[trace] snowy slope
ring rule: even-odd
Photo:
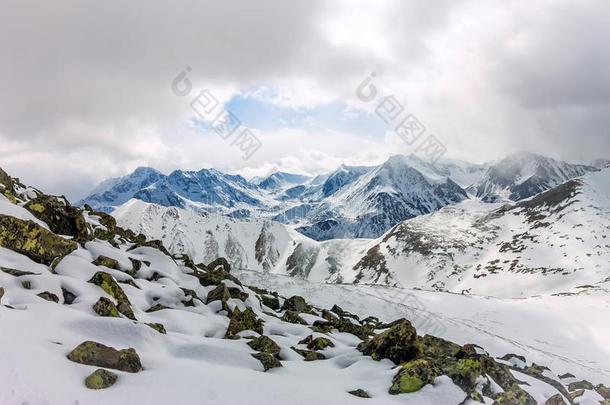
[[[241,272],[229,272],[223,263],[195,266],[190,258],[167,255],[159,245],[114,228],[118,234],[105,234],[105,241],[91,236],[74,244],[72,251],[52,261],[51,267],[34,260],[35,233],[24,235],[23,255],[7,248],[6,229],[0,228],[0,356],[0,403],[8,405],[133,403],[138,404],[199,403],[308,404],[317,403],[350,404],[360,400],[348,391],[365,390],[370,404],[476,404],[466,397],[476,395],[489,404],[508,390],[526,396],[526,404],[543,403],[551,397],[567,394],[568,384],[576,379],[562,380],[557,374],[567,371],[589,379],[595,384],[608,384],[606,365],[582,364],[598,353],[597,362],[606,361],[598,346],[589,344],[578,350],[585,357],[579,361],[564,347],[542,354],[545,343],[536,343],[529,332],[517,340],[478,331],[475,323],[458,319],[486,302],[465,304],[464,297],[455,296],[452,307],[445,313],[446,328],[433,330],[439,337],[453,336],[458,344],[423,335],[434,332],[402,301],[385,289],[380,296],[372,287],[327,286],[302,282],[265,272],[251,272],[243,281],[263,287],[278,287],[290,293],[297,287],[320,308],[307,302],[240,284]],[[399,384],[400,389],[415,392],[390,394],[401,368],[387,357],[395,353],[438,368],[430,382],[413,388],[412,384]],[[87,389],[83,381],[98,368],[110,369],[118,380],[102,389]],[[74,356],[74,350],[86,341],[131,351],[116,358],[110,354],[96,355],[93,348]],[[0,206],[0,215],[28,219],[43,208],[37,207],[31,212],[5,198]],[[366,345],[385,331],[397,350],[364,355]],[[513,323],[515,304],[492,302],[495,315]],[[278,349],[263,362],[252,356],[275,347],[252,347],[264,334]],[[84,219],[89,225],[111,224],[103,214],[83,211]],[[582,398],[599,402],[604,386],[584,391]],[[549,361],[557,369],[542,371],[532,364],[532,359]],[[420,329],[419,337],[406,321],[388,324],[407,315]],[[323,339],[332,346],[307,348],[311,339]],[[608,335],[602,324],[595,327],[596,334],[587,343]],[[467,367],[478,375],[466,382],[459,371]],[[334,306],[337,302],[361,315],[362,319]],[[492,357],[505,355],[504,348],[517,352],[503,360]],[[490,343],[489,353],[485,347],[465,345],[474,342]],[[291,322],[287,308],[293,308],[299,320]],[[521,365],[515,356],[525,354],[532,357]],[[438,350],[438,345],[455,350],[455,356]],[[268,370],[262,366],[273,358],[276,367]],[[485,360],[485,373],[475,370]],[[489,323],[485,317],[475,319],[483,325]],[[53,240],[63,239],[62,235],[47,235]],[[546,312],[542,311],[529,315],[534,319]],[[431,311],[436,314],[440,307],[437,303]],[[362,332],[374,339],[363,339]],[[366,317],[372,313],[381,319]],[[439,297],[445,302],[453,297]]]
[[[508,297],[527,296],[552,293],[577,293],[586,289],[605,288],[610,280],[610,246],[608,239],[610,232],[610,170],[587,174],[581,179],[569,181],[531,199],[504,206],[487,204],[473,200],[445,208],[436,213],[401,223],[377,241],[356,267],[360,282],[375,282],[383,274],[385,282],[405,286]]]

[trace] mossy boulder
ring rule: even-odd
[[[535,399],[525,391],[516,384],[514,384],[511,388],[496,396],[494,400],[494,405],[536,405],[537,403]]]
[[[242,312],[237,306],[232,312],[228,328],[225,337],[230,338],[234,338],[240,331],[251,330],[263,335],[263,321],[259,319],[251,308],[247,308]]]
[[[95,390],[108,388],[115,384],[118,379],[117,375],[111,372],[104,369],[97,369],[85,379],[85,386],[90,389],[94,389]]]
[[[296,324],[307,325],[307,323],[304,319],[300,317],[298,312],[289,310],[284,313],[284,314],[281,318],[282,321],[291,323]]]
[[[48,291],[45,291],[38,294],[37,295],[37,296],[48,301],[56,303],[59,303],[59,299],[58,296]]]
[[[261,300],[262,304],[273,310],[277,310],[276,311],[280,309],[280,305],[279,298],[275,296],[269,295],[261,295],[260,298],[260,302]]]
[[[229,290],[224,283],[221,282],[218,286],[208,293],[206,300],[206,305],[212,302],[216,301],[227,302],[231,297]]]
[[[365,390],[359,389],[355,389],[357,390],[349,391],[348,392],[348,393],[354,396],[361,398],[371,398],[369,394]]]
[[[454,383],[464,390],[467,394],[471,394],[475,389],[477,380],[482,372],[481,361],[478,359],[463,358],[458,360],[452,365],[443,371],[451,378]]]
[[[90,226],[84,218],[82,210],[71,206],[65,198],[45,195],[41,195],[25,203],[24,208],[31,212],[34,216],[47,224],[52,232],[59,235],[66,235],[71,236],[80,241],[85,241],[91,239],[92,234],[92,230]]]
[[[593,384],[588,381],[584,380],[576,382],[574,382],[569,384],[568,389],[570,391],[574,391],[582,389],[589,390],[594,390],[594,388]]]
[[[77,363],[113,369],[133,373],[138,372],[142,370],[142,365],[139,357],[136,351],[132,348],[120,350],[92,341],[85,341],[79,345],[68,354],[68,359]]]
[[[293,350],[303,357],[305,362],[320,360],[324,360],[327,358],[322,354],[313,350],[307,350],[299,349],[295,347],[292,347],[292,351]]]
[[[251,354],[251,356],[260,361],[263,366],[265,372],[271,369],[276,368],[282,367],[282,365],[280,361],[274,356],[270,354],[266,353],[253,353],[255,354]]]
[[[146,325],[153,329],[162,334],[167,334],[167,332],[163,324],[159,323],[146,323]]]
[[[77,244],[73,241],[58,236],[32,221],[25,221],[12,217],[4,215],[0,215],[0,246],[4,247],[26,256],[36,262],[49,265],[57,258],[62,258],[77,249]]]
[[[101,271],[97,271],[89,281],[91,283],[100,287],[117,301],[117,307],[120,313],[124,315],[128,318],[134,320],[136,319],[132,309],[131,304],[126,294],[111,275]]]
[[[388,359],[392,361],[396,364],[400,364],[414,359],[418,353],[418,348],[416,344],[417,334],[415,329],[408,320],[404,319],[397,323],[389,329],[374,337],[370,341],[359,344],[359,349],[363,354],[371,356],[375,360]]]
[[[97,266],[104,266],[111,269],[117,270],[121,270],[119,263],[117,260],[101,255],[96,259],[92,262],[92,263]]]
[[[93,311],[100,316],[105,317],[120,317],[120,312],[112,301],[105,297],[101,297],[93,306]]]
[[[334,343],[329,339],[325,337],[320,337],[314,338],[313,335],[309,335],[309,336],[299,342],[299,344],[303,344],[307,345],[307,348],[311,350],[323,350],[328,347],[335,347]]]
[[[433,384],[435,379],[442,374],[442,370],[430,360],[422,359],[417,359],[403,364],[400,370],[393,379],[389,393],[395,395],[419,391],[422,387],[428,384]]]
[[[274,356],[278,356],[281,350],[277,343],[267,336],[263,335],[256,338],[249,342],[248,341],[248,345],[254,350],[260,352],[270,354]]]
[[[288,310],[293,311],[298,313],[305,312],[311,312],[311,306],[309,306],[303,297],[299,296],[292,296],[284,301],[282,306],[282,310]]]

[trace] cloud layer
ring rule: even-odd
[[[393,94],[447,146],[447,156],[479,161],[498,158],[509,152],[525,149],[575,161],[586,161],[610,155],[610,53],[604,41],[610,37],[610,3],[604,0],[517,2],[472,0],[464,2],[376,1],[290,1],[180,1],[169,3],[112,1],[85,3],[77,1],[29,2],[10,0],[0,4],[0,166],[38,186],[74,198],[87,192],[97,182],[147,164],[163,169],[214,167],[254,176],[275,167],[304,172],[325,171],[342,162],[357,164],[376,163],[393,153],[410,151],[390,133],[371,131],[370,136],[340,123],[371,108],[355,98],[355,87],[371,72],[377,72],[376,85],[386,94]],[[187,123],[193,114],[187,101],[172,94],[169,82],[188,65],[192,68],[190,76],[195,88],[209,88],[222,101],[256,96],[261,87],[274,90],[262,101],[301,113],[312,111],[311,123],[321,122],[325,125],[281,125],[253,128],[265,146],[249,161],[242,160],[240,152],[212,133],[203,133]],[[329,125],[328,111],[337,111],[337,125]]]

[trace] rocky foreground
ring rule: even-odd
[[[561,376],[514,353],[496,359],[475,344],[460,345],[431,335],[420,336],[407,318],[385,324],[374,317],[361,318],[336,306],[320,309],[299,296],[285,297],[276,292],[244,285],[232,273],[228,261],[222,257],[210,263],[194,263],[189,256],[172,256],[161,243],[116,226],[114,218],[104,213],[72,207],[65,198],[50,196],[24,185],[0,170],[0,327],[5,340],[0,336],[0,381],[0,403],[114,403],[165,403],[172,397],[176,404],[196,400],[200,403],[230,403],[239,397],[252,403],[309,403],[326,400],[336,404],[364,400],[374,403],[434,403],[545,404],[610,403],[610,388],[565,374]],[[44,367],[44,377],[37,374]]]

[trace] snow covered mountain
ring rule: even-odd
[[[196,172],[174,171],[169,176],[149,168],[139,168],[132,174],[119,179],[112,179],[97,187],[92,195],[77,203],[82,206],[86,205],[105,212],[110,212],[133,198],[168,207],[186,208],[203,212],[216,212],[235,218],[258,218],[271,219],[293,226],[304,234],[318,240],[352,237],[377,237],[402,220],[437,210],[445,205],[461,201],[466,197],[465,191],[448,177],[455,173],[461,180],[468,177],[468,168],[464,165],[445,165],[437,167],[430,165],[413,156],[395,156],[380,166],[370,167],[342,166],[334,172],[313,178],[281,172],[276,172],[263,179],[256,179],[250,182],[237,175],[228,175],[213,169],[206,169]]]
[[[177,170],[167,175],[150,168],[139,168],[131,174],[119,179],[114,179],[105,183],[97,188],[97,192],[77,203],[82,206],[86,204],[96,209],[109,212],[133,198],[161,205],[212,211],[221,210],[226,213],[247,209],[260,208],[270,201],[261,194],[257,187],[238,175],[229,175],[213,169],[205,169],[198,171],[185,171]]]
[[[309,212],[307,218],[311,225],[298,227],[300,232],[317,240],[325,240],[339,238],[366,238],[377,237],[400,221],[435,211],[446,205],[459,202],[467,198],[466,192],[434,166],[423,161],[414,156],[394,156],[380,166],[371,169],[347,170],[343,169],[329,177],[321,189],[326,198],[316,207]]]
[[[530,296],[537,294],[574,294],[590,289],[607,288],[610,278],[610,243],[610,169],[588,174],[579,179],[570,180],[532,198],[508,205],[487,204],[474,200],[443,208],[438,212],[401,223],[371,245],[368,251],[353,268],[358,274],[347,280],[361,283],[378,283],[508,297]]]
[[[597,171],[595,167],[591,166],[572,164],[539,155],[526,152],[521,152],[509,156],[490,166],[482,179],[470,189],[479,197],[486,201],[507,200],[518,201],[535,195],[558,185],[570,179],[581,176],[588,172]]]
[[[317,282],[371,284],[509,297],[519,297],[540,294],[571,294],[604,287],[610,278],[607,264],[610,260],[610,245],[605,241],[610,234],[610,170],[589,173],[580,179],[571,180],[528,200],[510,204],[486,203],[473,198],[445,207],[434,213],[403,221],[378,239],[336,239],[318,242],[299,234],[289,227],[267,220],[241,220],[195,213],[170,207],[162,207],[133,200],[114,213],[119,224],[156,239],[162,239],[172,252],[191,254],[202,260],[220,254],[230,254],[234,267],[294,276]],[[237,241],[231,235],[242,235]]]

